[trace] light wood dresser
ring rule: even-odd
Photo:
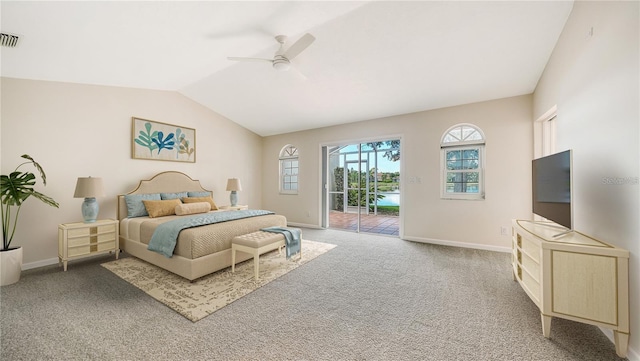
[[[65,272],[67,269],[67,262],[71,259],[95,255],[100,253],[115,252],[116,259],[118,259],[119,253],[118,231],[119,225],[118,221],[111,219],[105,219],[90,223],[74,223],[60,224],[58,228],[58,253],[59,263],[63,264]]]
[[[220,205],[219,210],[228,211],[242,210],[246,210],[248,209],[248,205],[238,205],[234,206],[228,205],[224,205],[226,206],[221,206]]]
[[[540,310],[544,337],[549,337],[552,317],[558,317],[589,324],[613,330],[616,351],[619,357],[626,357],[629,337],[629,303],[628,270],[629,252],[574,231],[558,236],[564,229],[552,222],[537,222],[522,220],[512,220],[512,256],[513,276]]]

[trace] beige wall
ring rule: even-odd
[[[264,138],[263,163],[263,206],[286,216],[290,222],[317,226],[321,224],[321,145],[401,137],[402,149],[401,187],[402,191],[403,239],[462,245],[486,249],[509,250],[510,238],[500,234],[500,227],[510,227],[510,220],[515,217],[531,218],[530,163],[532,156],[532,97],[527,95],[504,99],[397,116],[313,130],[268,137]],[[486,199],[481,201],[447,200],[440,199],[440,139],[446,130],[457,123],[471,123],[481,128],[486,136]],[[278,155],[283,146],[290,143],[298,147],[300,155],[300,189],[298,195],[278,195]],[[408,183],[409,177],[419,177],[422,183]],[[460,218],[465,218],[465,225],[461,226]]]
[[[51,208],[36,200],[26,202],[21,212],[17,234],[12,245],[23,246],[25,268],[51,263],[57,256],[57,227],[59,223],[82,221],[80,209],[83,200],[73,198],[77,176],[103,177],[106,197],[98,199],[100,206],[99,218],[116,218],[115,196],[135,188],[139,179],[147,179],[159,172],[170,170],[181,171],[200,181],[204,187],[213,190],[217,203],[229,204],[229,195],[225,189],[227,177],[241,178],[243,191],[239,193],[241,203],[260,207],[262,166],[256,155],[261,152],[262,138],[198,104],[175,92],[158,91],[2,78],[1,163],[2,175],[11,172],[20,162],[22,154],[29,154],[42,165],[47,175],[47,187],[35,187],[60,203],[60,209]],[[194,128],[196,132],[197,160],[196,164],[131,159],[131,116]]]
[[[638,180],[640,164],[639,90],[640,70],[639,3],[610,1],[599,2],[577,1],[534,94],[534,116],[538,117],[557,104],[557,150],[573,149],[574,221],[577,230],[629,250],[631,254],[630,265],[630,310],[640,310],[640,241],[639,214],[640,196]],[[631,311],[631,345],[637,360],[640,347],[640,313]],[[593,27],[593,36],[587,35]]]

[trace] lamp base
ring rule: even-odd
[[[93,223],[96,221],[99,211],[99,207],[95,197],[87,197],[89,198],[84,198],[84,202],[83,202],[81,207],[84,223]]]
[[[231,191],[230,196],[230,198],[231,206],[234,207],[237,205],[238,200],[238,196],[236,191]]]

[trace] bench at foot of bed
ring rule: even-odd
[[[232,240],[232,272],[235,272],[236,251],[246,252],[253,255],[254,261],[254,273],[256,282],[259,278],[259,255],[277,249],[281,252],[282,248],[285,247],[285,238],[283,234],[261,231],[251,233],[234,237]],[[300,258],[302,254],[300,251]]]

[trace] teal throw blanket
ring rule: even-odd
[[[261,229],[263,231],[275,233],[279,233],[283,234],[285,238],[286,252],[286,258],[288,259],[297,254],[300,253],[301,247],[301,230],[296,228],[280,227],[269,227]]]
[[[274,214],[274,212],[262,210],[240,210],[236,211],[214,212],[182,217],[159,225],[154,232],[148,246],[148,250],[154,251],[160,253],[169,258],[172,256],[177,240],[179,233],[184,229],[205,225],[258,216],[270,214]]]

